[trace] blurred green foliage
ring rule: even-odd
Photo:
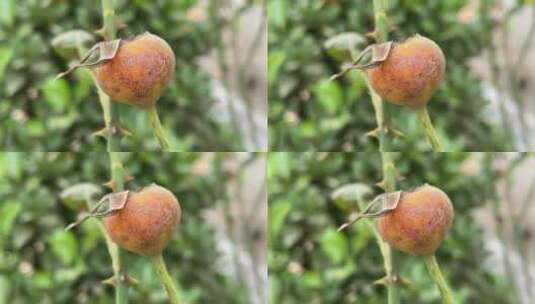
[[[88,70],[82,69],[65,78],[54,81],[55,76],[68,68],[68,61],[54,52],[51,46],[52,39],[61,33],[79,29],[91,33],[102,26],[100,1],[30,0],[21,1],[6,0],[0,2],[0,129],[0,146],[2,150],[19,151],[33,150],[48,151],[61,151],[85,149],[105,150],[106,140],[91,135],[104,126],[97,95]],[[202,7],[197,0],[130,1],[116,0],[116,13],[126,27],[119,31],[119,37],[128,38],[147,31],[154,33],[166,40],[174,50],[177,60],[177,67],[174,82],[158,102],[158,110],[167,133],[176,149],[201,151],[242,150],[241,136],[233,131],[228,124],[209,111],[215,101],[211,91],[209,78],[198,70],[196,60],[214,49],[223,47],[221,32],[225,21],[216,13],[217,7],[212,3]],[[121,151],[154,150],[158,147],[144,112],[131,106],[120,105],[122,124],[135,135],[122,141]]]
[[[369,220],[363,220],[340,233],[335,230],[349,218],[350,212],[346,207],[332,200],[331,193],[347,184],[359,183],[358,191],[349,195],[362,196],[372,189],[364,203],[368,202],[382,190],[374,185],[382,179],[381,155],[377,153],[281,153],[270,153],[268,161],[269,205],[269,246],[270,303],[369,303],[386,303],[386,288],[373,282],[384,277],[383,261]],[[491,268],[482,266],[487,256],[484,244],[483,232],[477,227],[471,216],[471,211],[484,204],[489,197],[495,181],[484,167],[481,154],[458,153],[394,153],[394,159],[398,173],[405,178],[398,183],[398,189],[407,189],[426,183],[437,186],[446,192],[452,201],[456,212],[453,228],[449,236],[443,241],[436,254],[439,263],[459,303],[517,303],[507,279],[493,272]],[[396,252],[396,264],[402,277],[412,283],[412,287],[405,289],[401,292],[401,303],[440,303],[439,291],[430,279],[422,259]]]
[[[374,112],[362,72],[353,71],[335,81],[329,81],[330,76],[340,71],[342,62],[324,48],[325,43],[337,35],[353,31],[363,36],[374,29],[372,1],[306,0],[293,1],[271,0],[269,4],[269,63],[268,67],[270,144],[271,149],[289,151],[340,151],[344,150],[373,151],[378,150],[376,138],[364,135],[376,127]],[[388,37],[393,40],[401,40],[416,33],[429,37],[440,45],[447,58],[447,74],[445,83],[436,91],[428,107],[430,114],[446,151],[500,151],[511,145],[509,140],[497,124],[490,124],[482,115],[489,102],[484,99],[480,81],[467,65],[467,59],[482,53],[490,38],[491,25],[488,21],[488,6],[474,12],[476,17],[467,23],[461,22],[459,12],[469,1],[460,0],[430,1],[390,0],[388,12],[388,22],[396,28]],[[385,111],[389,113],[392,126],[404,133],[404,137],[395,139],[391,149],[398,151],[431,150],[414,113],[408,109],[386,104]],[[360,48],[374,42],[369,38]]]
[[[94,218],[69,231],[64,230],[67,225],[77,219],[80,209],[85,209],[85,202],[73,198],[72,193],[88,194],[95,202],[107,191],[101,184],[109,179],[109,161],[107,153],[1,153],[0,158],[0,303],[20,304],[27,303],[114,303],[114,287],[100,283],[113,274],[110,259],[102,232]],[[191,303],[247,303],[246,286],[227,271],[227,266],[221,267],[220,253],[215,244],[215,230],[202,219],[201,211],[228,201],[226,185],[223,181],[230,178],[223,164],[224,154],[217,154],[211,159],[200,153],[123,153],[122,157],[127,173],[134,177],[127,188],[134,190],[155,182],[171,190],[180,201],[182,209],[182,222],[177,233],[163,252],[169,271],[183,297]],[[123,256],[128,274],[139,281],[129,292],[130,303],[167,303],[167,296],[151,265],[149,258],[125,252]],[[71,192],[70,199],[64,201],[65,191]]]

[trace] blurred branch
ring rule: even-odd
[[[521,95],[519,89],[519,85],[518,72],[523,60],[520,56],[526,56],[521,53],[526,51],[532,38],[535,25],[535,13],[533,14],[531,22],[530,30],[528,30],[528,34],[524,41],[522,49],[517,62],[514,65],[511,61],[512,56],[509,46],[509,31],[508,27],[511,20],[520,10],[523,6],[523,2],[519,1],[507,11],[500,27],[501,33],[501,45],[503,53],[505,74],[507,80],[509,93],[516,104],[516,112],[519,125],[520,138],[525,149],[529,150],[531,146],[528,127],[526,119],[525,100]]]
[[[524,213],[514,212],[512,203],[514,199],[512,189],[515,184],[514,173],[517,168],[521,168],[523,163],[528,159],[526,153],[519,153],[512,160],[507,154],[503,154],[507,161],[504,174],[499,175],[499,172],[487,174],[494,177],[494,182],[490,183],[489,189],[492,199],[492,205],[497,227],[497,232],[498,238],[504,246],[503,262],[507,276],[518,294],[524,298],[532,298],[533,293],[532,280],[528,272],[529,258],[528,248],[524,248],[523,243],[523,236],[524,232],[527,228],[522,220]],[[488,154],[491,155],[486,157],[486,167],[490,170],[495,164],[493,152]],[[495,186],[496,182],[502,180],[503,189],[503,193],[499,193]],[[515,265],[512,260],[516,257],[514,253],[518,254],[518,257],[521,264]]]
[[[209,14],[208,14],[212,24],[215,25],[212,27],[219,30],[213,34],[215,35],[214,39],[217,45],[216,50],[219,67],[221,74],[223,84],[227,89],[230,88],[229,73],[229,68],[226,60],[226,52],[222,36],[223,36],[222,30],[225,28],[223,23],[220,19],[218,13],[220,10],[220,1],[216,0],[210,0],[209,7]],[[230,117],[230,123],[233,129],[236,134],[240,134],[240,131],[238,125],[237,115],[235,107],[233,98],[228,98],[227,103],[227,109],[229,113]]]

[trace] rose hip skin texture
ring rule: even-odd
[[[375,92],[387,101],[395,104],[412,108],[419,108],[425,106],[430,99],[435,88],[443,81],[445,73],[445,57],[439,46],[431,40],[418,34],[401,43],[394,44],[387,59],[376,67],[372,68],[367,71],[370,83]]]
[[[181,215],[181,208],[176,198],[171,192],[164,188],[154,184],[142,189],[141,191],[130,194],[124,208],[115,214],[104,218],[104,222],[107,233],[116,244],[123,248],[138,254],[143,255],[151,256],[159,254],[167,244],[172,237],[180,221]]]
[[[175,67],[175,57],[173,52],[169,45],[162,39],[150,33],[146,33],[136,37],[130,41],[122,42],[120,47],[115,57],[108,62],[94,69],[94,73],[97,81],[101,89],[114,100],[125,103],[145,107],[153,106],[161,96],[165,88],[173,78]]]
[[[451,227],[454,216],[454,211],[450,200],[446,194],[441,190],[435,187],[426,184],[402,195],[401,199],[398,204],[397,208],[378,219],[378,226],[379,232],[383,239],[392,247],[400,251],[413,255],[429,255],[435,252],[444,237]]]

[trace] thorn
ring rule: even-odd
[[[376,30],[373,31],[365,34],[366,37],[374,38],[372,39],[377,40],[378,36],[378,31]]]
[[[133,285],[135,285],[139,283],[139,281],[133,277],[127,274],[123,274],[121,281],[122,280],[128,284]],[[101,283],[110,285],[115,286],[116,286],[116,281],[115,276],[111,276],[111,277],[101,281]]]
[[[99,29],[94,31],[94,33],[104,38],[105,38],[105,32],[106,32],[104,27],[102,27]]]
[[[130,174],[127,173],[124,178],[125,183],[128,182],[132,181],[134,178],[134,176]]]
[[[373,130],[366,133],[364,134],[367,136],[374,137],[378,138],[379,135],[381,130],[380,129],[378,126],[377,128],[373,129]]]
[[[115,181],[112,179],[107,182],[103,184],[106,187],[112,190],[112,192],[115,192]]]
[[[108,132],[106,127],[105,127],[101,129],[92,133],[91,136],[95,137],[99,136],[105,138],[107,138],[107,132]]]
[[[127,274],[125,274],[125,282],[126,280],[127,284],[134,285],[138,284],[139,281],[133,277]]]
[[[414,284],[409,280],[400,276],[397,276],[397,280],[396,282],[399,287],[408,289],[412,289],[414,288]]]
[[[389,20],[387,20],[387,25],[389,32],[393,32],[397,30],[397,26],[394,24],[396,23],[394,23]]]
[[[112,192],[115,192],[115,181],[112,179],[102,184],[104,185],[104,186],[112,190]],[[131,174],[126,173],[123,178],[125,183],[132,181],[134,178],[135,177]]]
[[[386,190],[386,182],[384,179],[379,182],[377,184],[376,182],[376,186],[380,187],[381,189]]]
[[[111,131],[112,134],[117,134],[118,130],[118,128],[117,124],[114,124],[114,123],[110,125],[111,130],[107,130],[110,131]]]
[[[396,286],[400,287],[405,288],[411,288],[413,285],[409,280],[401,278],[400,276],[396,275],[389,276],[387,275],[373,282],[374,284],[378,285],[382,285],[386,287],[393,282]]]
[[[102,284],[106,284],[111,285],[115,287],[116,285],[116,281],[114,276],[112,276],[106,279],[101,281]]]
[[[116,28],[120,30],[121,29],[123,29],[127,27],[127,24],[119,17],[118,17],[113,20],[115,20],[115,24]]]
[[[124,137],[129,137],[133,135],[134,134],[127,129],[118,125],[116,125],[111,129],[115,131],[113,132],[117,132],[121,135],[126,136]],[[108,129],[107,127],[103,127],[103,128],[91,134],[93,136],[100,136],[104,138],[107,138],[108,136]]]
[[[394,137],[401,138],[405,137],[405,134],[399,130],[396,129],[392,127],[390,127],[390,131],[391,131]]]
[[[389,281],[387,276],[385,276],[379,279],[374,281],[373,284],[378,285],[382,285],[386,287],[388,286],[388,281]]]
[[[118,127],[119,134],[120,134],[126,137],[130,137],[134,134],[131,132],[127,129],[123,127],[119,126]]]

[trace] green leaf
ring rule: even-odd
[[[322,282],[320,274],[316,271],[308,271],[304,273],[302,277],[302,281],[304,285],[310,288],[321,288],[322,286]]]
[[[66,188],[60,193],[60,197],[65,205],[70,208],[74,210],[84,210],[87,206],[87,202],[96,195],[101,193],[101,189],[96,185],[92,183],[78,183],[70,186]]]
[[[47,102],[54,111],[60,113],[64,112],[70,100],[70,91],[69,86],[66,80],[62,79],[49,78],[41,87]]]
[[[344,60],[351,60],[357,56],[360,51],[360,46],[366,42],[366,39],[361,35],[357,33],[351,32],[345,32],[332,37],[325,41],[324,46],[327,52],[332,58],[343,61]]]
[[[0,2],[0,23],[1,23],[7,26],[12,26],[14,21],[15,11],[15,0],[3,0],[1,1]]]
[[[35,273],[35,274],[32,278],[33,284],[35,287],[45,289],[51,288],[53,286],[53,282],[51,273],[44,271],[39,271]]]
[[[291,166],[289,157],[289,153],[272,153],[269,158],[268,167],[268,178],[272,178],[280,176],[287,179],[290,175],[290,170]]]
[[[274,51],[269,53],[268,64],[268,85],[270,85],[274,83],[281,67],[285,59],[285,55],[284,52],[280,51]]]
[[[94,37],[89,33],[85,31],[81,30],[74,30],[65,32],[58,35],[53,38],[51,43],[54,50],[60,55],[65,58],[77,58],[79,48],[85,44],[94,41]]]
[[[57,230],[49,237],[48,242],[51,247],[54,254],[60,258],[63,263],[67,265],[71,265],[78,254],[78,246],[77,241],[73,233],[69,231]]]
[[[4,244],[4,240],[6,239],[10,232],[14,222],[21,209],[21,204],[18,202],[9,202],[2,205],[0,209],[0,248],[2,248]]]
[[[363,202],[366,197],[372,194],[372,190],[370,186],[362,183],[354,183],[342,186],[336,189],[331,195],[331,199],[334,200],[336,206],[340,208],[341,210],[348,211],[356,207],[356,204]]]
[[[273,1],[269,1],[269,7],[268,11],[269,13],[268,18],[269,16],[269,22],[270,26],[273,26],[284,27],[286,22],[287,3],[286,0],[271,0]]]
[[[329,114],[334,114],[340,109],[342,105],[343,97],[342,90],[338,82],[328,80],[324,79],[314,85],[313,91],[315,95],[317,100],[322,104]]]
[[[0,304],[3,304],[8,303],[9,295],[10,297],[11,285],[9,279],[10,278],[6,275],[0,275]]]
[[[4,48],[0,48],[0,81],[2,81],[5,71],[6,68],[12,55],[12,49],[3,47]]]
[[[333,263],[337,264],[341,262],[346,258],[347,254],[347,241],[345,235],[336,231],[336,229],[332,228],[327,228],[320,237],[320,244],[322,249],[327,255]]]
[[[290,211],[291,205],[288,201],[277,201],[270,206],[269,211],[269,224],[270,238],[276,238],[278,235],[283,225],[285,219],[289,211]]]

